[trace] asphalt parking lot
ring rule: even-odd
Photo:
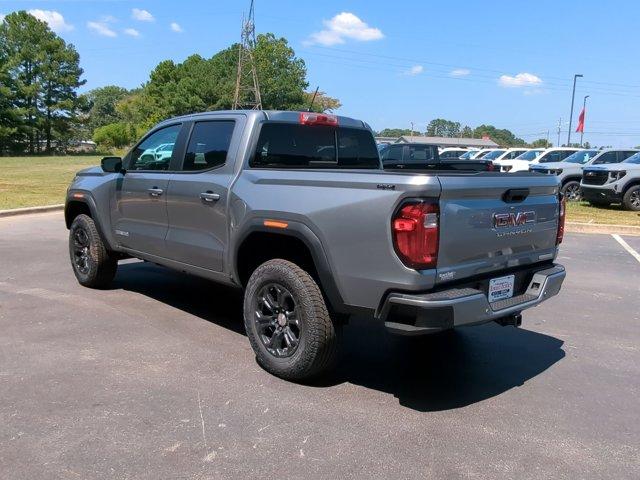
[[[389,336],[382,329],[359,317],[347,328],[339,371],[318,385],[304,386],[281,381],[258,368],[242,328],[240,292],[139,261],[121,265],[112,290],[94,291],[78,286],[69,265],[62,213],[0,219],[0,477],[4,479],[103,478],[388,478],[640,478],[640,263],[610,235],[567,234],[559,259],[569,273],[561,295],[524,314],[523,329],[489,324],[419,341]],[[640,252],[640,237],[622,237],[630,246]]]

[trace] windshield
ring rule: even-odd
[[[541,152],[541,150],[531,150],[523,153],[514,159],[519,160],[531,161],[533,160],[539,156]]]
[[[473,158],[475,159],[479,159],[484,158],[487,154],[491,152],[493,150],[484,150],[486,151],[481,151]]]
[[[495,150],[493,151],[492,151],[483,156],[482,158],[486,160],[491,160],[495,159],[505,152],[505,150]]]
[[[477,152],[476,150],[472,150],[466,152],[458,157],[461,159],[468,159],[472,156]]]
[[[640,152],[638,152],[625,160],[621,163],[623,163],[640,164]]]
[[[591,159],[598,154],[598,150],[588,150],[576,152],[566,158],[564,161],[571,163],[582,164],[586,163]]]

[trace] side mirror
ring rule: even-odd
[[[108,157],[103,157],[101,161],[101,167],[105,172],[112,173],[118,173],[123,171],[122,166],[122,160],[120,157],[110,156]]]

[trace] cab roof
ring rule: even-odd
[[[190,114],[170,118],[159,123],[157,126],[177,121],[186,121],[199,120],[224,115],[243,115],[249,117],[258,117],[257,120],[272,121],[291,123],[300,123],[300,111],[264,110],[216,110]],[[338,126],[346,127],[372,129],[366,122],[344,116],[334,115],[338,120]]]

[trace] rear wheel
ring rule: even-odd
[[[339,325],[331,319],[320,289],[312,277],[305,271],[293,263],[282,259],[275,259],[266,262],[258,267],[250,277],[244,294],[244,316],[245,328],[258,362],[265,370],[277,376],[291,380],[305,380],[326,372],[333,364],[337,356]]]
[[[636,185],[629,188],[625,193],[623,199],[623,205],[626,209],[636,211],[640,211],[640,185]]]
[[[103,288],[109,285],[115,275],[117,268],[117,259],[109,253],[104,244],[91,217],[82,213],[75,218],[70,228],[69,239],[69,252],[74,274],[81,285],[92,288]]]
[[[582,195],[581,191],[580,182],[574,180],[570,180],[564,185],[561,190],[562,193],[568,201],[579,201],[582,199]]]

